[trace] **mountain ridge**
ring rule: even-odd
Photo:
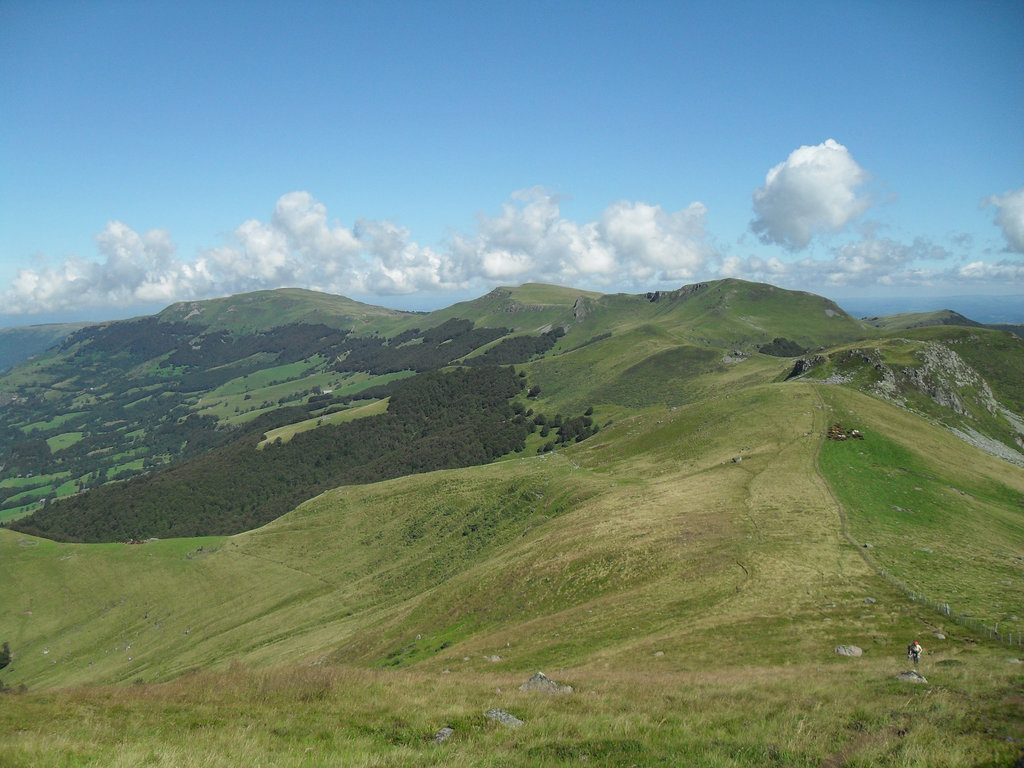
[[[543,395],[551,417],[561,410],[576,414],[601,401],[613,410],[659,402],[681,404],[705,396],[737,373],[760,371],[749,380],[782,375],[775,359],[860,341],[892,346],[885,333],[850,316],[827,298],[729,278],[646,295],[588,293],[565,287],[536,284],[495,290],[475,300],[430,314],[399,312],[301,289],[251,293],[200,303],[180,303],[152,316],[79,329],[52,351],[0,377],[0,390],[10,407],[0,416],[9,442],[1,459],[0,517],[18,517],[71,494],[188,461],[234,439],[258,416],[272,418],[271,429],[294,423],[328,424],[355,402],[387,398],[403,378],[447,365],[517,365]],[[1021,438],[1011,429],[990,422],[980,433],[1016,449]],[[989,359],[973,361],[1009,378]],[[1009,411],[1023,410],[1021,401],[1011,399]],[[975,424],[958,423],[954,428],[975,430]]]
[[[1012,764],[1023,738],[1017,701],[1021,631],[1024,468],[985,453],[955,433],[969,428],[1010,448],[1017,428],[1003,416],[1024,412],[1024,342],[1011,334],[962,325],[880,330],[830,311],[828,300],[731,281],[672,295],[591,297],[532,285],[510,313],[516,294],[493,296],[451,316],[393,318],[377,334],[297,322],[248,334],[147,319],[89,332],[0,379],[16,395],[0,413],[18,461],[53,461],[49,477],[4,477],[6,493],[82,481],[85,460],[140,464],[136,476],[45,503],[47,513],[91,501],[110,519],[154,499],[163,517],[246,497],[273,479],[292,490],[269,522],[252,520],[231,536],[143,539],[67,544],[0,526],[0,638],[11,650],[0,688],[13,691],[0,712],[1,762],[64,765],[71,761],[191,764],[561,765],[578,757],[598,765],[905,764],[908,754],[927,765]],[[343,481],[313,477],[337,455],[387,439],[420,467],[383,460],[395,476],[371,476],[365,462]],[[557,700],[519,690],[540,668],[575,691]],[[916,687],[896,679],[910,638],[926,647]],[[210,470],[222,489],[172,481],[192,466]],[[437,437],[472,461],[440,469]],[[513,712],[524,727],[504,732],[484,712]],[[231,480],[212,457],[231,450],[242,473]],[[288,455],[306,463],[293,466],[248,463]],[[476,461],[470,451],[477,435],[493,454]],[[444,722],[454,734],[450,745],[433,742]]]

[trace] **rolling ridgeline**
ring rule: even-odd
[[[1024,627],[1024,340],[1007,332],[968,325],[856,320],[822,297],[726,279],[648,295],[603,295],[538,284],[506,289],[429,314],[392,311],[310,291],[284,290],[174,305],[156,316],[83,328],[1,376],[0,638],[12,652],[0,684],[29,691],[6,699],[0,725],[10,764],[62,765],[77,758],[163,765],[322,765],[344,757],[350,764],[552,765],[585,758],[593,764],[782,765],[1008,765],[1021,754],[1019,637]],[[536,699],[516,687],[539,668],[577,688],[569,697]],[[926,645],[923,686],[895,682],[907,641]],[[513,737],[481,714],[502,706],[527,722]],[[448,723],[458,752],[442,755],[429,737]],[[130,699],[129,752],[113,721]],[[864,650],[861,658],[840,658],[832,649],[849,643]],[[827,440],[837,423],[865,439]],[[232,730],[241,718],[252,726],[241,739]]]

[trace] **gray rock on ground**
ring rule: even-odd
[[[527,681],[518,687],[520,691],[532,691],[550,694],[565,694],[572,693],[573,689],[572,686],[560,684],[550,679],[542,672],[537,672]]]
[[[863,651],[860,647],[853,645],[841,645],[834,649],[835,653],[841,656],[850,657],[860,657],[863,655]]]
[[[910,670],[901,673],[895,676],[897,680],[915,683],[927,683],[926,678],[915,670]]]
[[[433,739],[433,743],[438,744],[444,743],[446,741],[454,734],[454,729],[449,726],[445,726],[435,733]]]
[[[492,708],[484,713],[486,717],[493,719],[502,724],[512,728],[518,728],[523,726],[524,722],[501,708]]]

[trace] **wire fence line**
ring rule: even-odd
[[[880,566],[869,553],[866,547],[857,542],[850,533],[845,508],[836,495],[820,467],[820,455],[825,439],[819,441],[814,454],[814,468],[836,506],[839,514],[841,534],[855,547],[869,567],[892,585],[901,591],[912,601],[931,608],[957,624],[971,629],[975,632],[1007,646],[1020,647],[1024,644],[1024,634],[1020,631],[999,631],[998,621],[994,627],[990,627],[980,620],[969,615],[952,610],[948,602],[940,603],[910,588],[903,580],[896,577]],[[824,415],[833,409],[826,403],[819,389],[815,387],[814,392]]]
[[[966,627],[995,641],[1011,647],[1021,647],[1024,643],[1024,632],[1011,630],[1000,632],[997,621],[993,628],[975,617],[953,610],[948,602],[940,602],[912,589],[901,579],[892,575],[878,564],[863,546],[859,545],[845,529],[843,533],[848,541],[856,547],[867,564],[889,583],[901,591],[912,601],[932,609],[959,625]]]

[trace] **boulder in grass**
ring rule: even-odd
[[[835,653],[841,656],[850,657],[860,657],[863,655],[863,651],[860,647],[853,645],[841,645],[834,649]]]
[[[915,670],[910,670],[901,673],[895,676],[897,680],[914,683],[927,683],[926,678]]]
[[[498,708],[494,708],[484,712],[485,716],[494,720],[508,727],[515,728],[523,727],[524,722],[513,715],[502,709]]]
[[[449,726],[445,726],[435,733],[433,739],[433,743],[438,744],[444,743],[446,741],[454,734],[454,729]]]
[[[527,681],[518,687],[520,691],[533,691],[550,694],[565,694],[572,693],[573,689],[570,685],[559,684],[549,678],[541,672],[537,672]]]

